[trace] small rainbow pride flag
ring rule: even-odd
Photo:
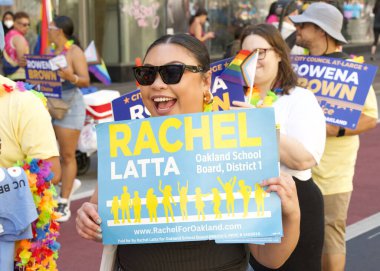
[[[89,65],[88,69],[89,69],[90,72],[94,74],[95,77],[105,85],[110,85],[112,82],[109,74],[103,59],[99,60],[101,61],[100,64],[93,65]]]
[[[243,62],[246,58],[248,56],[252,53],[251,52],[247,50],[241,50],[236,56],[226,69],[223,72],[220,76],[220,78],[226,81],[232,82],[243,86],[246,86],[245,81],[242,74],[241,66]]]
[[[253,90],[255,76],[257,63],[259,54],[258,50],[256,50],[253,52],[248,56],[246,58],[242,63],[241,66],[242,73],[246,86],[248,86],[250,90],[249,93],[248,101],[251,101]]]
[[[88,63],[88,70],[101,82],[105,85],[110,85],[112,82],[106,66],[102,58],[98,55],[94,41],[91,41],[87,48],[84,51],[87,63]]]

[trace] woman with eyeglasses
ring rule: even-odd
[[[77,39],[73,36],[74,30],[74,25],[71,19],[66,16],[56,16],[48,27],[49,40],[52,44],[51,48],[47,49],[46,54],[55,55],[63,55],[67,63],[66,67],[59,67],[58,74],[62,81],[62,99],[69,104],[70,108],[62,120],[53,119],[53,125],[59,146],[61,159],[62,174],[60,195],[58,199],[58,203],[57,212],[62,215],[57,221],[62,222],[66,221],[71,217],[70,206],[70,195],[81,185],[79,180],[75,179],[77,173],[76,150],[78,139],[85,120],[85,105],[82,94],[79,89],[81,87],[87,87],[90,83],[86,59]]]
[[[290,254],[297,243],[299,226],[299,208],[294,183],[289,174],[281,174],[280,177],[267,180],[264,184],[268,186],[269,191],[277,191],[281,199],[283,216],[284,236],[279,244],[254,245],[232,244],[217,244],[213,241],[185,242],[132,245],[119,245],[116,254],[116,262],[121,270],[247,270],[248,260],[249,251],[262,264],[274,268],[280,266]],[[134,68],[134,76],[141,86],[142,100],[153,117],[208,111],[211,100],[210,86],[211,82],[210,59],[206,47],[198,39],[186,34],[177,34],[164,36],[155,41],[148,49],[143,62],[143,66]],[[84,203],[77,213],[76,226],[78,232],[83,238],[100,241],[102,237],[100,226],[101,221],[97,211],[97,189],[89,203]]]
[[[25,72],[26,60],[24,56],[30,52],[28,42],[25,37],[29,29],[30,25],[30,20],[29,15],[25,12],[19,11],[14,16],[14,23],[13,28],[6,34],[5,39],[5,45],[3,53],[3,67],[4,75],[9,78],[15,81],[25,81],[26,77]]]
[[[254,84],[255,84],[254,93],[250,102],[255,107],[269,106],[274,105],[276,120],[280,127],[280,161],[282,170],[292,175],[297,188],[301,213],[300,239],[295,250],[287,261],[279,270],[321,270],[321,257],[324,235],[323,199],[320,191],[312,179],[311,174],[311,168],[319,162],[324,150],[326,129],[324,116],[316,98],[311,91],[297,86],[297,76],[293,70],[289,56],[289,49],[278,30],[271,24],[261,24],[253,26],[248,26],[241,35],[242,49],[259,52]],[[255,271],[270,270],[251,257],[251,264]],[[236,105],[245,107],[246,103],[234,102]]]

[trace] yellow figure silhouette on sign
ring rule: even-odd
[[[264,200],[266,193],[262,187],[261,188],[260,184],[256,183],[255,186],[255,192],[254,192],[256,204],[257,206],[257,217],[264,216]]]
[[[229,217],[232,213],[232,216],[234,216],[234,200],[233,189],[236,182],[236,176],[232,178],[229,181],[224,184],[219,176],[218,178],[217,176],[218,181],[224,190],[226,194],[226,207],[228,215]]]
[[[215,216],[216,220],[218,218],[222,218],[222,215],[220,209],[221,201],[221,197],[218,189],[217,188],[213,188],[212,190],[213,196],[213,201],[212,201],[214,205],[213,211],[214,211]]]
[[[240,192],[243,198],[243,200],[244,212],[243,217],[247,217],[248,213],[248,209],[249,205],[250,197],[252,190],[251,186],[245,184],[244,180],[240,180],[238,184],[240,188],[239,192]]]
[[[180,198],[180,207],[182,218],[182,220],[187,220],[188,218],[187,207],[188,199],[187,195],[188,191],[188,180],[185,186],[180,187],[180,182],[178,182],[178,191]]]
[[[147,191],[146,198],[146,206],[148,210],[150,221],[151,223],[154,219],[154,222],[157,222],[157,213],[158,201],[157,197],[154,193],[154,189],[152,188],[151,188]]]
[[[112,203],[111,212],[113,214],[114,220],[114,224],[120,224],[119,217],[119,210],[120,206],[119,203],[118,196],[114,196],[113,199]]]
[[[122,223],[126,222],[125,221],[125,215],[129,224],[130,222],[131,224],[130,215],[130,208],[132,207],[130,195],[128,192],[128,190],[127,186],[123,186],[123,193],[121,196],[121,203],[122,219]]]
[[[134,210],[134,219],[135,217],[134,223],[140,223],[141,221],[141,199],[140,199],[138,191],[135,191],[134,194],[134,199],[133,197],[132,202]]]
[[[197,210],[198,218],[199,221],[200,219],[200,215],[202,215],[202,219],[203,221],[205,220],[205,216],[204,211],[205,204],[203,201],[202,197],[206,197],[210,194],[202,194],[201,188],[200,187],[196,187],[195,192],[195,206]]]
[[[172,188],[170,185],[166,185],[163,190],[162,187],[162,182],[160,179],[159,184],[159,191],[163,194],[163,198],[162,203],[163,204],[167,223],[169,222],[169,211],[173,222],[175,221],[171,204],[171,202],[173,202],[175,206],[176,204],[172,195]]]

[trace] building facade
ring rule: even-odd
[[[76,33],[84,48],[94,39],[98,51],[106,63],[113,81],[120,82],[133,80],[131,69],[135,64],[136,58],[141,58],[149,45],[157,38],[167,33],[187,32],[190,16],[195,13],[196,9],[201,6],[205,7],[208,11],[208,22],[205,30],[215,32],[215,38],[206,43],[212,59],[219,59],[223,57],[227,45],[233,40],[234,32],[237,26],[252,23],[264,22],[272,0],[51,0],[57,14],[70,16],[74,22]],[[345,28],[346,36],[351,42],[369,42],[373,39],[372,28],[373,15],[372,8],[375,0],[355,0],[344,3],[340,0],[340,6],[346,18]],[[14,0],[13,7],[1,7],[2,12],[8,9],[17,10],[24,10],[30,12],[32,24],[30,39],[33,44],[35,27],[40,17],[40,0]]]

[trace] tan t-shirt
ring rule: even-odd
[[[22,92],[17,89],[9,93],[3,93],[0,97],[0,167],[12,167],[17,161],[21,161],[27,158],[33,158],[46,159],[59,155],[57,144],[49,113],[39,98],[27,91]],[[14,82],[0,75],[0,84],[5,84],[15,86]]]
[[[312,177],[320,189],[323,195],[328,195],[332,194],[349,192],[353,190],[353,178],[357,154],[359,147],[359,138],[358,134],[353,136],[333,137],[327,137],[323,155],[319,165],[312,168]],[[371,87],[365,102],[362,112],[366,115],[373,118],[378,118],[378,111],[376,97],[373,87]]]

